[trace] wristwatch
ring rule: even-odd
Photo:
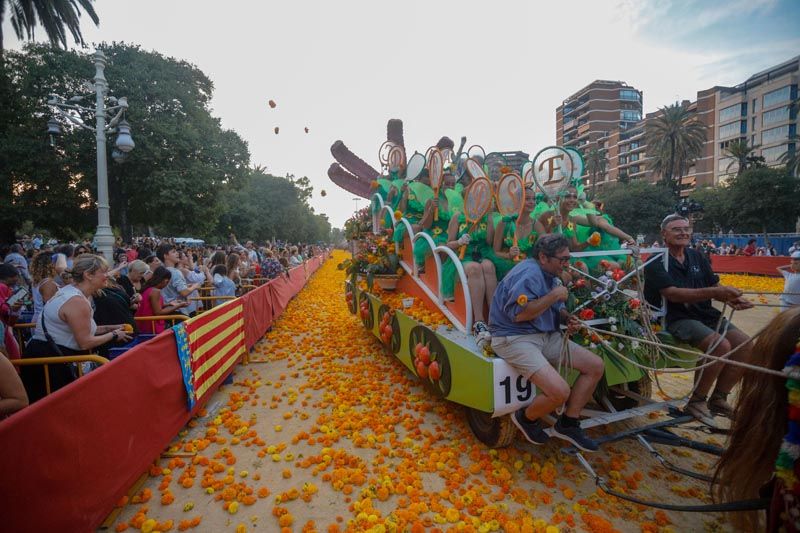
[[[116,331],[112,331],[112,341],[116,341],[118,340],[118,336]]]

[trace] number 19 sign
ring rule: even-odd
[[[515,411],[522,407],[531,403],[535,394],[535,389],[531,382],[515,370],[507,363],[501,359],[497,358],[493,360],[494,387],[494,417],[501,416]]]

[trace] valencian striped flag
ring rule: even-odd
[[[187,321],[173,326],[177,345],[177,350],[182,370],[184,384],[187,391],[189,410],[197,401],[202,401],[209,390],[236,362],[246,351],[244,329],[243,302],[239,299],[229,301]]]

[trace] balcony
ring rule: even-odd
[[[578,134],[579,136],[584,134],[589,131],[590,127],[590,123],[585,123],[578,128]]]
[[[572,128],[577,125],[577,123],[575,119],[571,119],[573,120],[570,120],[564,124],[564,130],[567,130]]]

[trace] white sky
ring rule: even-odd
[[[644,92],[645,113],[680,99],[694,99],[701,88],[741,83],[749,75],[800,53],[797,36],[749,55],[746,61],[731,61],[739,52],[719,40],[718,46],[688,46],[691,37],[704,32],[703,20],[716,25],[735,9],[741,14],[743,3],[724,2],[716,8],[684,9],[683,2],[650,4],[632,1],[484,2],[470,1],[299,1],[289,2],[181,0],[96,0],[100,28],[96,28],[84,17],[83,31],[86,42],[125,41],[197,64],[215,83],[213,113],[248,142],[254,164],[264,165],[274,174],[308,175],[315,189],[312,206],[329,216],[334,226],[341,226],[354,208],[353,196],[329,182],[326,171],[333,159],[328,148],[337,138],[378,169],[377,155],[389,117],[404,121],[407,151],[423,151],[443,134],[457,140],[463,134],[489,151],[519,149],[530,153],[555,142],[555,109],[563,99],[595,79],[622,80]],[[744,4],[744,10],[780,10],[777,0]],[[4,27],[7,48],[19,48],[7,20]],[[113,65],[105,72],[114,91]],[[268,108],[268,99],[277,101],[277,109]]]

